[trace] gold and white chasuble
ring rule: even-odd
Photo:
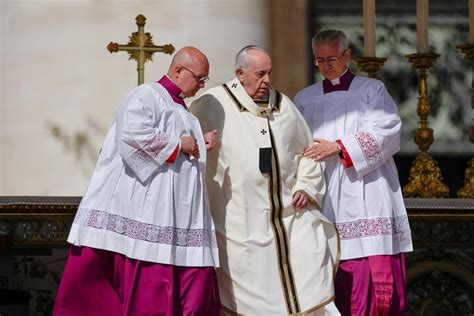
[[[333,282],[339,258],[338,238],[334,225],[319,212],[321,201],[326,189],[320,164],[302,157],[302,152],[312,141],[311,134],[303,118],[294,105],[286,96],[271,88],[268,101],[258,105],[247,93],[236,78],[223,85],[210,89],[192,104],[190,109],[199,119],[204,132],[218,130],[219,145],[208,153],[207,168],[207,183],[211,210],[216,227],[220,258],[220,267],[217,271],[223,314],[242,315],[340,315],[334,304],[334,291]],[[292,208],[292,195],[299,190],[305,191],[313,201],[303,209]]]

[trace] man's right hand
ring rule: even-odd
[[[181,139],[181,152],[191,155],[189,156],[197,159],[200,157],[199,152],[199,148],[197,142],[195,138],[190,136],[182,136]]]
[[[303,191],[297,191],[293,196],[292,203],[293,207],[300,209],[306,207],[309,202],[309,198],[307,194]]]

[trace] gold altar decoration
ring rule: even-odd
[[[23,196],[0,196],[0,240],[5,237],[9,243],[8,247],[21,248],[26,246],[47,245],[50,247],[63,247],[67,246],[66,241],[72,222],[82,197],[45,197]]]
[[[176,50],[172,44],[168,44],[161,46],[157,46],[153,44],[152,35],[148,32],[144,33],[144,27],[146,23],[146,17],[141,14],[136,17],[136,23],[138,27],[138,32],[133,32],[129,37],[129,41],[125,46],[114,42],[110,42],[107,47],[110,53],[121,51],[126,51],[129,55],[129,60],[133,59],[137,61],[138,81],[138,85],[139,85],[144,83],[144,78],[145,62],[152,61],[152,57],[155,52],[162,52],[170,55]]]
[[[458,198],[474,198],[474,158],[471,158],[465,171],[464,185],[457,193]],[[474,61],[474,44],[462,44],[455,47],[460,50],[464,54],[464,58],[470,61]],[[471,81],[471,107],[474,111],[474,64],[472,64],[471,69],[472,76]],[[474,126],[472,123],[469,132],[469,141],[474,145]]]
[[[410,169],[408,183],[403,189],[404,197],[417,198],[441,198],[449,196],[449,188],[444,184],[440,169],[436,161],[428,154],[428,150],[434,141],[433,130],[427,126],[429,125],[427,118],[431,113],[427,90],[427,76],[426,71],[433,66],[437,59],[441,55],[433,53],[416,53],[405,56],[415,69],[419,71],[418,93],[419,93],[417,108],[417,113],[420,118],[420,127],[415,131],[414,140],[421,152],[414,161]]]
[[[368,77],[373,78],[375,77],[375,73],[381,69],[384,65],[387,60],[387,58],[372,57],[359,57],[357,58],[353,58],[352,61],[358,68],[360,70],[368,74]]]

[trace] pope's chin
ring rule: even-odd
[[[254,98],[257,99],[262,99],[266,97],[268,90],[269,89],[262,90],[261,88],[256,94]]]

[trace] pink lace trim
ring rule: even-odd
[[[191,229],[179,228],[168,226],[161,226],[145,223],[110,213],[98,210],[79,208],[73,223],[85,227],[90,227],[108,231],[123,235],[130,238],[155,243],[187,247],[208,247],[217,248],[217,243],[214,231],[206,229]]]
[[[153,160],[164,147],[168,144],[171,135],[164,133],[160,133],[152,139],[151,143],[145,145],[144,147],[137,150],[132,154],[128,160],[130,167],[135,170],[141,170],[147,164]]]
[[[371,166],[377,163],[382,157],[380,149],[375,138],[371,133],[365,132],[361,132],[355,135],[355,136],[363,153],[368,165]]]
[[[364,219],[356,221],[335,224],[340,234],[341,239],[351,239],[375,236],[388,235],[396,235],[408,233],[410,232],[409,222],[407,216],[399,216],[401,217],[387,218]]]

